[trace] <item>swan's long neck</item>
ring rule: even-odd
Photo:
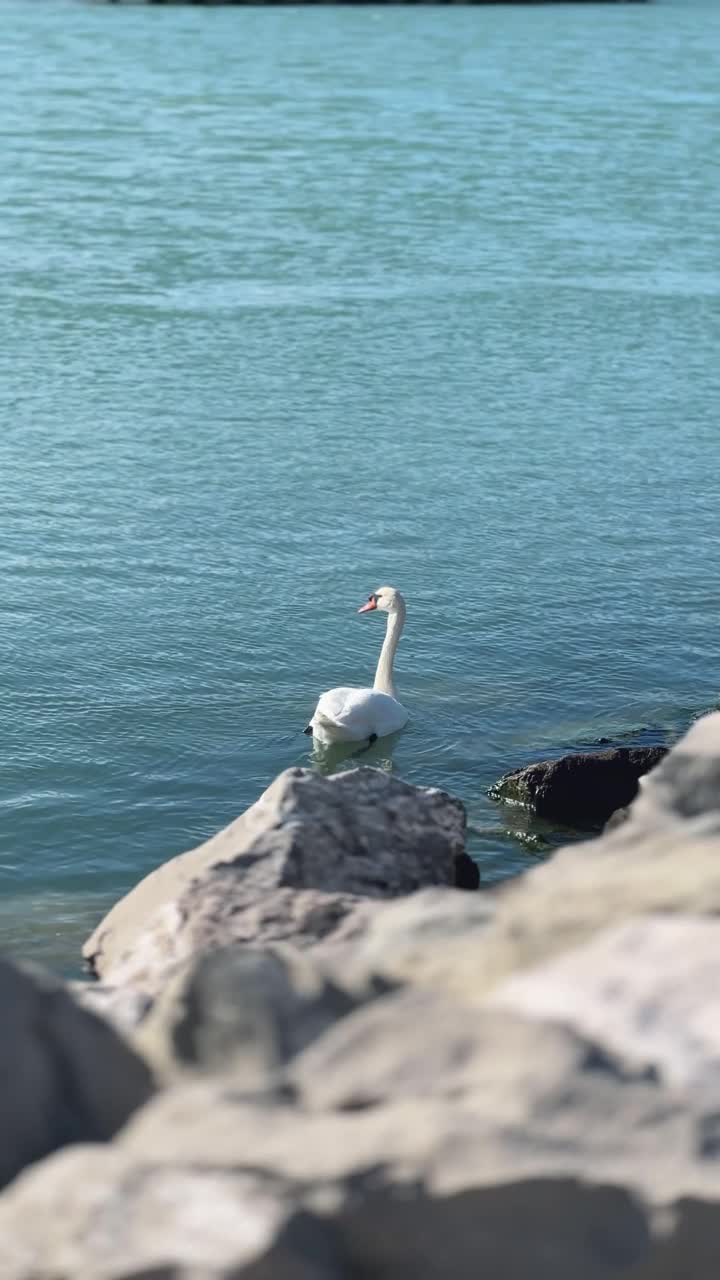
[[[405,620],[406,612],[404,604],[397,607],[393,612],[389,613],[385,637],[377,666],[374,683],[374,690],[397,697],[393,676],[393,665],[396,652]]]

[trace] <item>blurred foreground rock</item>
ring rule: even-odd
[[[595,1038],[588,1039],[567,1027],[500,1009],[469,1010],[434,995],[409,991],[390,995],[344,1020],[300,1056],[288,1073],[295,1101],[250,1100],[238,1090],[232,1072],[169,1089],[145,1108],[110,1147],[70,1149],[28,1172],[0,1200],[0,1234],[4,1250],[3,1280],[136,1280],[140,1277],[216,1280],[292,1277],[477,1280],[478,1275],[524,1280],[668,1280],[672,1277],[711,1278],[720,1241],[720,1179],[713,1140],[715,1113],[648,1070],[632,1069]]]
[[[151,1076],[144,1062],[122,1042],[107,1023],[79,1006],[57,982],[0,960],[0,1078],[3,1084],[0,1093],[0,1187],[28,1164],[70,1142],[108,1140],[138,1107],[152,1094]]]
[[[277,1071],[306,1046],[363,1002],[361,994],[354,994],[334,981],[329,970],[318,966],[306,952],[289,948],[232,947],[211,951],[178,973],[162,992],[138,1034],[137,1043],[161,1078],[170,1078],[180,1070],[232,1071],[237,1087],[262,1092],[275,1086]],[[380,991],[377,987],[366,990],[366,999]]]
[[[134,909],[122,942],[118,929],[99,1001],[146,1002],[125,1024],[135,1048],[152,1063],[162,1087],[107,1145],[70,1147],[29,1168],[0,1197],[2,1280],[368,1280],[716,1280],[720,1234],[720,714],[701,721],[647,777],[622,826],[596,840],[567,848],[523,878],[492,894],[464,894],[450,887],[463,822],[415,793],[416,814],[427,803],[426,835],[439,854],[412,857],[408,824],[384,834],[375,876],[369,844],[353,839],[333,800],[325,817],[274,824],[229,840],[236,855],[210,865],[192,886],[197,913],[148,973],[155,976],[142,987],[142,940],[160,903]],[[345,776],[344,813],[354,784],[367,796],[364,772]],[[274,882],[299,864],[298,885]]]

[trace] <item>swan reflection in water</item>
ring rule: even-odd
[[[323,776],[329,776],[335,773],[365,766],[381,769],[388,773],[394,772],[393,751],[401,736],[401,730],[374,742],[371,746],[358,748],[357,743],[343,742],[327,743],[313,738],[312,750],[309,755],[309,764]]]

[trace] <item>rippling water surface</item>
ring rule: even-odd
[[[0,460],[3,753],[0,798],[0,940],[6,949],[71,970],[80,940],[108,904],[154,864],[213,833],[249,804],[281,768],[309,760],[302,729],[320,689],[371,678],[383,624],[354,610],[380,582],[400,585],[410,604],[398,681],[413,722],[394,750],[394,767],[408,780],[450,788],[468,804],[474,853],[488,882],[530,866],[538,851],[487,798],[487,788],[507,767],[606,736],[675,733],[718,698],[718,583],[720,262],[717,209],[720,7],[709,1],[631,6],[293,9],[132,7],[21,0],[1,4],[6,72],[0,83],[3,304]]]

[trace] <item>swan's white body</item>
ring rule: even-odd
[[[369,688],[338,687],[321,695],[311,721],[313,736],[323,742],[349,742],[364,741],[374,737],[381,738],[398,731],[407,723],[408,713],[396,698]]]
[[[405,603],[400,593],[391,588],[380,588],[360,611],[382,609],[388,612],[388,625],[377,669],[373,688],[338,687],[321,694],[308,728],[316,739],[324,743],[365,741],[385,737],[400,730],[408,721],[408,713],[397,698],[393,678],[393,662],[405,619]]]

